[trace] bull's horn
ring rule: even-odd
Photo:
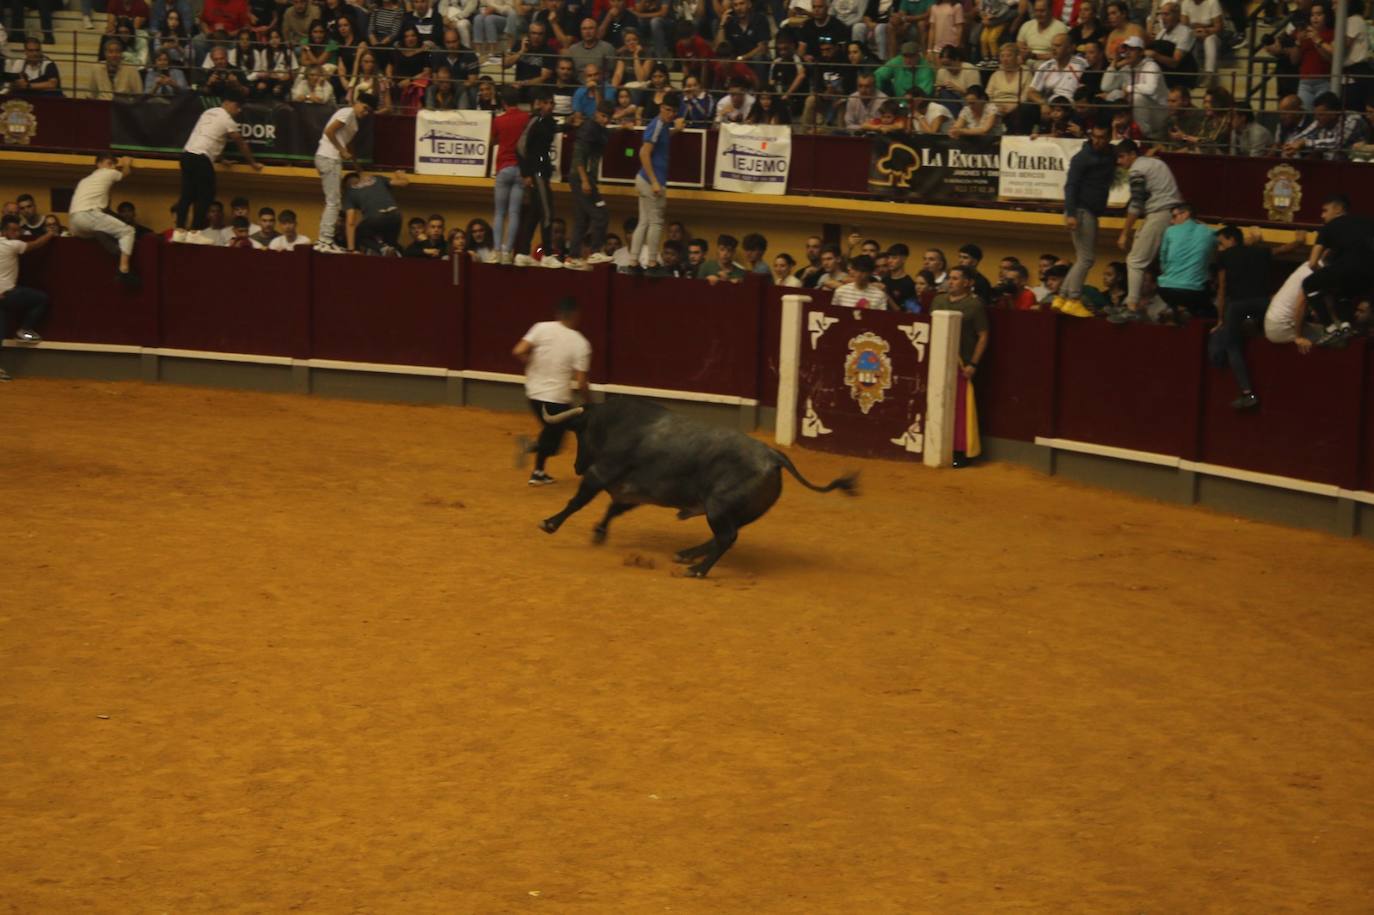
[[[560,424],[576,417],[583,413],[585,408],[580,406],[562,412],[558,414],[550,414],[546,407],[541,408],[542,417],[544,422],[550,424]]]

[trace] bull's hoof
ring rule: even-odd
[[[593,529],[592,540],[593,544],[598,545],[604,544],[607,537],[607,529],[603,527],[596,527]]]
[[[673,557],[673,562],[680,564],[685,564],[690,562],[695,558],[685,552],[678,552]]]
[[[556,533],[560,525],[554,519],[550,518],[540,522],[540,529],[547,533],[551,534]]]
[[[699,565],[689,566],[686,572],[687,577],[696,578],[705,578],[707,575],[709,570]]]

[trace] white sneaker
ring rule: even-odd
[[[177,228],[179,229],[174,229],[171,239],[172,243],[185,243],[188,234],[186,229]]]
[[[528,267],[529,266],[537,266],[538,262],[528,255],[524,254],[516,254],[513,259],[513,264],[516,266]]]
[[[571,258],[564,262],[563,266],[566,269],[585,271],[589,271],[593,268],[585,261]]]
[[[599,264],[612,262],[614,258],[599,251],[588,256],[585,262],[588,264]]]
[[[500,55],[491,55],[485,60],[484,65],[493,65],[500,66],[504,60]]]
[[[561,268],[565,265],[555,256],[551,255],[545,255],[540,262],[540,266],[548,268]]]
[[[512,252],[504,251],[499,254],[499,263],[503,265],[512,265],[514,261]]]
[[[332,242],[319,242],[314,246],[314,250],[321,253],[332,254],[339,254],[346,252],[341,248]]]
[[[82,14],[82,20],[84,28],[89,30],[93,28],[93,24],[92,19],[90,15]]]
[[[198,230],[189,231],[184,240],[186,244],[203,245],[211,246],[215,245],[215,241]]]
[[[498,263],[500,256],[498,252],[494,249],[487,249],[486,253],[481,256],[480,260],[482,263],[493,264]]]
[[[15,334],[15,338],[20,342],[34,344],[39,343],[43,340],[40,335],[33,331],[28,329],[18,329]]]

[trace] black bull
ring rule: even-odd
[[[611,519],[643,503],[679,509],[680,520],[704,514],[714,536],[709,541],[675,554],[676,562],[693,562],[687,574],[702,578],[735,542],[739,529],[764,515],[781,494],[783,468],[808,488],[822,493],[837,489],[855,495],[857,475],[847,475],[820,487],[804,479],[786,455],[740,432],[711,426],[675,414],[654,403],[620,397],[603,403],[545,416],[545,422],[566,423],[576,434],[579,449],[574,470],[582,477],[579,489],[563,510],[540,523],[543,530],[552,533],[605,489],[613,501],[594,530],[594,542],[603,543]]]

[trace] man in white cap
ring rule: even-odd
[[[1159,64],[1145,55],[1144,40],[1138,36],[1130,36],[1123,41],[1117,50],[1117,57],[1102,78],[1102,96],[1109,101],[1121,101],[1131,105],[1133,117],[1146,137],[1156,139],[1162,136],[1167,117],[1168,88]]]

